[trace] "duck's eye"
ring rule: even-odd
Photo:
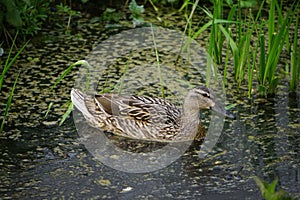
[[[202,90],[199,90],[195,92],[207,98],[210,98],[210,94],[209,93]]]
[[[205,97],[210,98],[210,97],[209,93],[203,92],[200,94]]]

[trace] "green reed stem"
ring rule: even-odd
[[[290,70],[290,90],[295,91],[298,85],[300,77],[300,51],[298,41],[298,33],[297,28],[294,33],[293,40],[291,57]],[[294,27],[299,27],[299,14],[297,14],[296,17],[296,26]]]
[[[5,76],[10,67],[13,65],[17,58],[25,48],[29,42],[29,41],[26,42],[11,60],[11,57],[13,48],[15,45],[16,40],[18,35],[18,32],[17,32],[13,40],[13,42],[9,51],[8,55],[4,64],[2,72],[0,76],[0,91],[1,91],[4,79],[5,79]],[[0,128],[0,132],[2,132],[6,120],[13,96],[13,95],[18,78],[20,73],[19,72],[14,82],[14,84],[9,95],[9,97],[7,101],[5,110]],[[1,65],[3,63],[1,62],[0,62]]]
[[[5,75],[10,67],[11,67],[16,60],[17,58],[21,53],[27,45],[30,42],[28,41],[22,46],[20,50],[18,50],[17,54],[10,60],[13,48],[14,45],[15,47],[15,42],[17,38],[18,34],[18,32],[17,32],[13,40],[13,42],[10,49],[4,65],[3,70],[0,76],[0,92],[2,87],[2,86],[5,76]]]
[[[85,66],[87,70],[86,87],[86,91],[88,91],[89,85],[89,81],[90,79],[88,75],[89,74],[89,70],[91,67],[87,61],[85,60],[80,60],[75,63],[74,63],[67,68],[63,73],[63,74],[59,76],[59,77],[55,82],[50,89],[51,90],[53,90],[62,80],[72,69],[74,66],[81,65]],[[70,100],[70,102],[67,102],[68,106],[68,107],[66,111],[63,115],[62,118],[59,123],[59,126],[61,126],[70,114],[73,109],[73,104]],[[50,102],[45,116],[46,118],[53,104],[53,102]]]
[[[74,63],[67,68],[59,77],[55,82],[50,89],[51,90],[55,88],[63,79],[72,69],[74,66],[81,65],[85,66],[87,69],[88,74],[91,67],[87,61],[85,60],[80,60],[75,63]],[[86,89],[88,89],[89,81],[89,76],[87,76],[86,87]]]
[[[162,98],[165,98],[164,84],[161,71],[161,67],[160,62],[159,55],[157,47],[155,38],[153,28],[152,30],[152,36],[155,50],[156,60],[158,73],[160,84],[160,88],[162,96]]]
[[[54,104],[53,102],[49,102],[51,103],[49,104],[46,112],[44,117],[45,119],[48,115],[51,109]]]
[[[18,81],[18,79],[20,72],[19,72],[15,80],[12,88],[10,92],[9,97],[7,101],[5,111],[3,117],[2,124],[1,122],[0,132],[2,132],[4,127],[5,122],[8,114],[9,109],[11,105],[11,103],[13,96],[17,81]]]
[[[73,104],[70,100],[68,103],[68,108],[64,114],[63,114],[62,118],[59,123],[59,126],[61,126],[65,121],[72,111],[73,109]]]
[[[288,11],[286,16],[284,20],[275,31],[275,7],[278,1],[272,1],[270,7],[268,26],[270,27],[268,30],[268,53],[266,59],[264,70],[261,74],[262,76],[261,89],[264,89],[259,92],[263,92],[266,96],[267,93],[273,94],[277,86],[279,79],[276,75],[276,69],[282,51],[283,51],[285,39],[288,35],[288,30],[290,26],[291,22],[291,16],[295,16],[294,15],[296,9],[292,13],[292,8]],[[283,11],[279,10],[277,11],[281,13]],[[266,54],[260,54],[262,56]]]

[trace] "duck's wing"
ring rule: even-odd
[[[96,95],[94,99],[98,109],[107,114],[107,115],[134,120],[140,123],[144,123],[151,124],[149,123],[172,124],[177,124],[181,113],[179,109],[175,105],[158,98],[154,98],[134,96],[121,96],[109,94],[99,94],[101,95]]]
[[[80,110],[89,123],[95,127],[121,135],[125,137],[147,140],[160,141],[172,141],[172,140],[178,132],[180,121],[181,111],[175,107],[176,106],[161,99],[155,98],[132,96],[121,96],[110,94],[88,95],[85,94],[76,89],[72,89],[71,95],[72,101],[76,107]]]

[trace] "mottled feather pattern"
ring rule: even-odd
[[[157,98],[152,98],[132,96],[131,97],[123,96],[122,97],[115,95],[100,95],[102,94],[92,97],[88,96],[84,98],[85,106],[91,115],[94,116],[93,127],[101,124],[100,128],[103,128],[108,131],[112,131],[126,137],[145,139],[155,137],[165,139],[166,137],[166,131],[173,129],[170,127],[177,127],[170,132],[177,133],[179,126],[177,122],[180,115],[180,110],[173,105]],[[142,135],[138,130],[142,127]],[[174,109],[172,113],[170,112],[170,108]],[[119,116],[118,120],[115,119],[116,116]]]
[[[113,94],[97,94],[93,96],[83,94],[83,93],[76,89],[72,89],[71,94],[72,101],[77,108],[81,111],[86,119],[94,126],[106,131],[109,131],[125,137],[146,140],[169,142],[174,141],[181,141],[192,140],[198,132],[198,138],[201,138],[205,136],[205,132],[199,132],[199,130],[204,131],[200,126],[199,113],[201,109],[212,109],[226,116],[225,110],[218,105],[215,100],[212,91],[202,86],[191,89],[185,99],[183,105],[183,110],[178,109],[175,105],[164,100],[157,98],[134,96],[121,96]]]

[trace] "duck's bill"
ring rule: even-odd
[[[235,118],[233,114],[232,114],[228,111],[224,109],[225,108],[218,104],[215,104],[215,106],[211,107],[211,111],[212,110],[221,115],[229,118],[233,119]]]

